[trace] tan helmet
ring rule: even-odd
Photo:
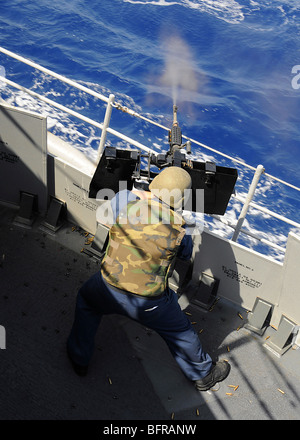
[[[170,206],[175,209],[183,209],[183,203],[184,197],[188,196],[189,191],[184,191],[191,189],[192,183],[191,177],[188,172],[181,168],[176,166],[170,166],[172,167],[165,168],[155,177],[149,186],[151,193],[164,202]]]

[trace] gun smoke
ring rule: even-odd
[[[169,36],[163,39],[162,49],[165,57],[165,68],[160,80],[161,86],[170,87],[173,101],[173,104],[177,105],[179,101],[183,101],[189,98],[189,94],[198,91],[198,82],[196,74],[196,67],[194,63],[192,54],[187,44],[183,40],[182,38],[177,35]]]

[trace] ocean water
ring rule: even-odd
[[[0,0],[0,45],[105,95],[115,93],[116,101],[165,126],[171,126],[173,102],[178,105],[178,118],[183,134],[252,166],[263,165],[267,173],[300,187],[300,150],[299,145],[300,123],[300,3],[295,0],[150,0],[51,0]],[[0,54],[1,71],[7,78],[72,108],[95,120],[103,121],[105,106],[91,97],[42,73]],[[0,89],[1,99],[10,104],[40,112],[48,117],[48,129],[74,145],[89,155],[94,155],[99,143],[101,132],[45,104],[34,100],[23,92],[2,85]],[[300,223],[300,192],[263,175],[253,201]],[[140,120],[134,120],[122,112],[113,110],[112,127],[159,151],[168,149],[167,132]],[[244,226],[247,230],[284,248],[289,230],[299,233],[299,229],[250,208]],[[192,143],[193,154],[196,158],[213,160],[218,165],[237,167],[240,175],[235,189],[241,197],[246,194],[253,175],[252,170]],[[283,253],[258,241],[249,235],[240,234],[239,242],[282,261]],[[215,219],[207,218],[206,222],[210,229],[224,237],[231,238],[233,230]],[[229,222],[236,223],[242,204],[233,198],[224,217]],[[111,145],[123,145],[118,139],[108,135],[107,142]]]

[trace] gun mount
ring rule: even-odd
[[[221,167],[212,162],[202,162],[191,159],[191,141],[182,144],[182,135],[177,116],[178,108],[175,104],[173,107],[173,122],[170,130],[168,139],[170,148],[166,153],[145,153],[138,150],[126,150],[108,146],[106,147],[91,181],[89,195],[90,198],[96,198],[99,190],[107,189],[112,190],[109,194],[115,194],[121,189],[125,189],[131,190],[134,186],[147,190],[150,183],[153,179],[164,167],[173,166],[178,166],[184,168],[190,175],[192,179],[192,211],[196,212],[200,210],[197,204],[197,190],[204,190],[204,207],[200,208],[207,214],[216,214],[223,215],[225,212],[236,182],[238,175],[236,168]]]

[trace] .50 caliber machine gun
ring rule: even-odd
[[[204,208],[201,204],[204,213],[224,215],[231,195],[234,190],[234,188],[238,175],[236,168],[221,167],[212,162],[203,162],[191,160],[191,143],[188,141],[182,145],[182,136],[177,117],[177,112],[178,108],[175,104],[173,107],[173,123],[169,133],[169,141],[170,149],[165,153],[145,153],[134,149],[128,150],[107,146],[104,151],[90,184],[89,198],[96,198],[99,190],[107,189],[112,190],[110,194],[117,193],[120,189],[120,184],[122,181],[122,189],[132,190],[133,186],[142,188],[147,190],[150,183],[160,170],[169,166],[178,166],[183,168],[190,174],[192,181],[192,212],[200,211],[197,205],[197,190],[204,190]],[[154,172],[153,167],[159,170]]]

